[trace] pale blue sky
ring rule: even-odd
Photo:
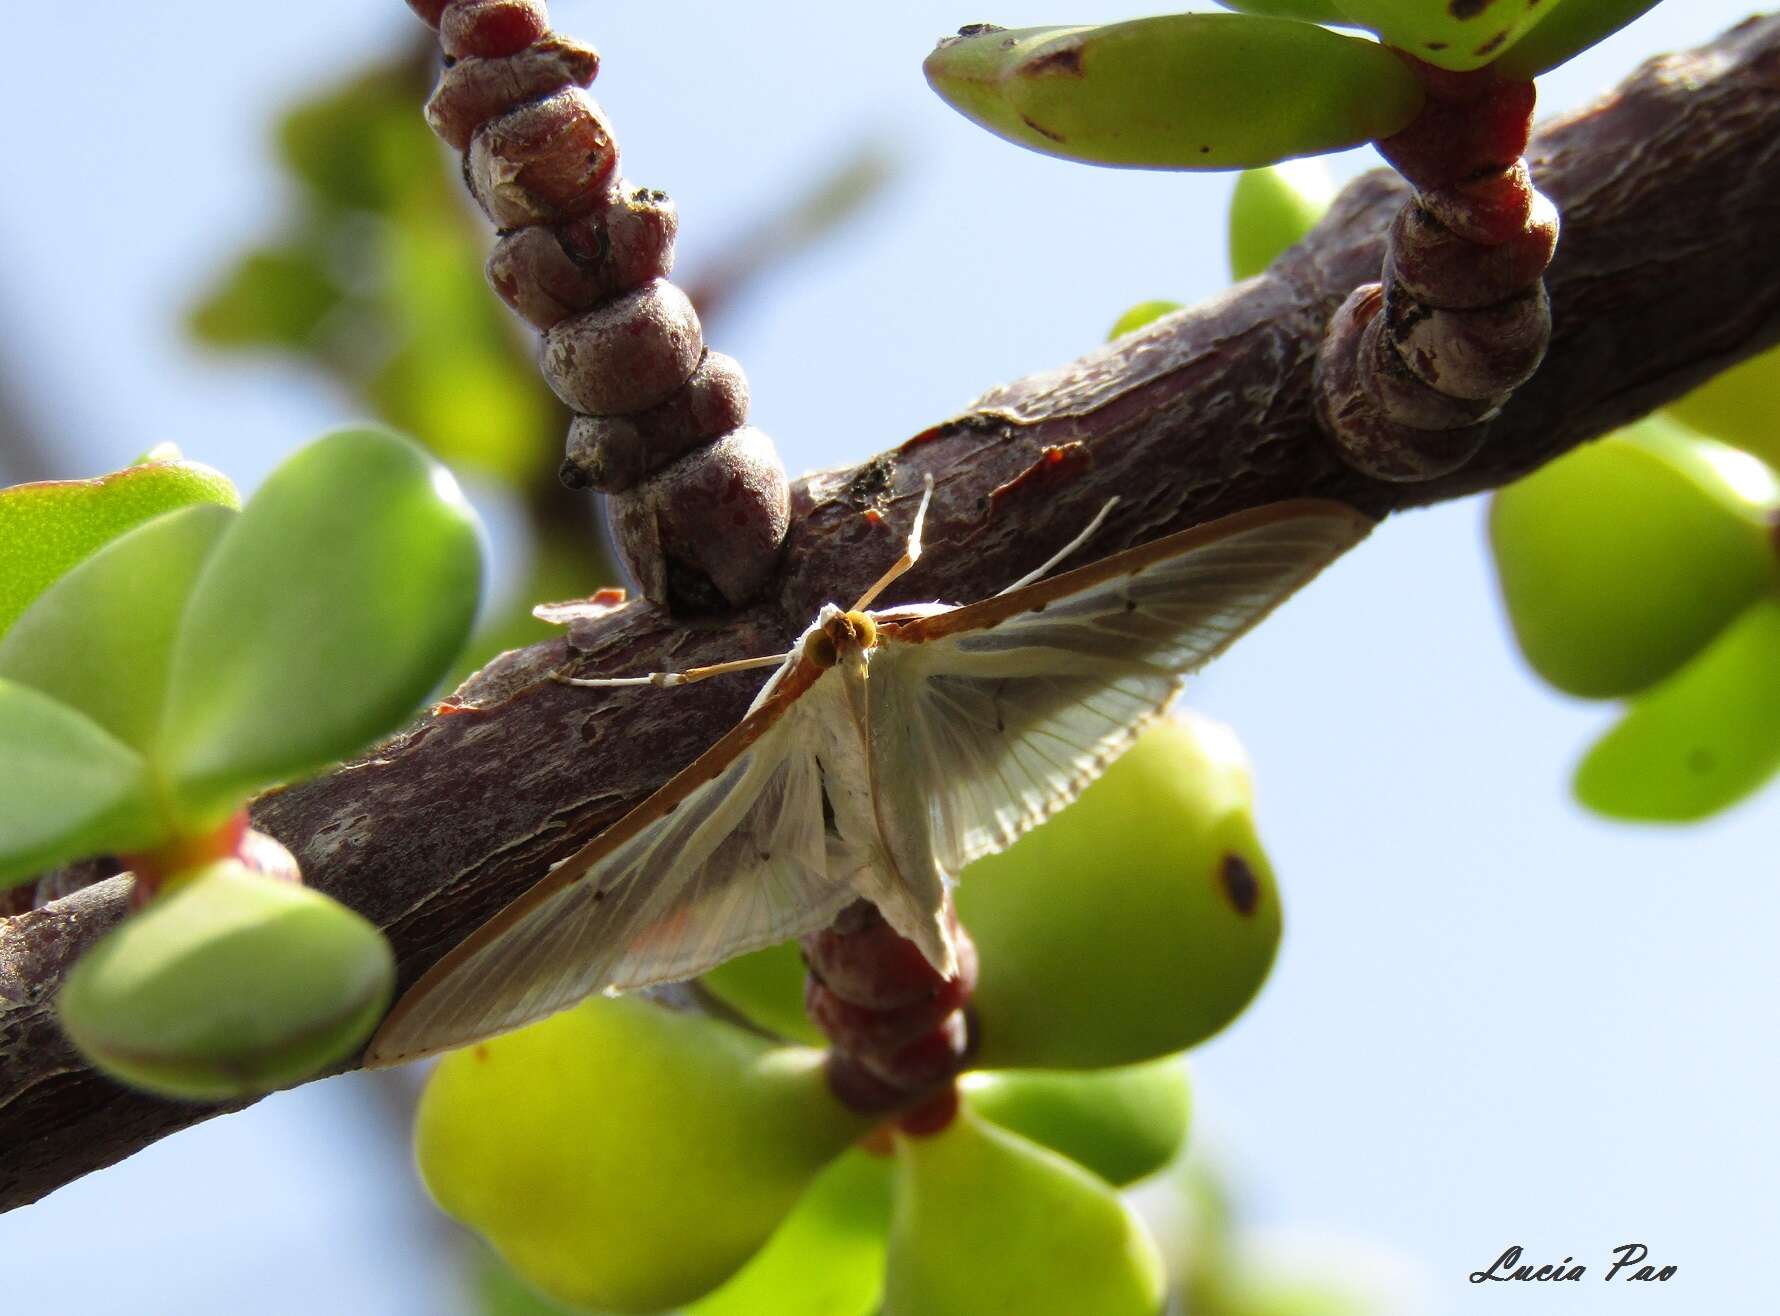
[[[1278,969],[1256,1008],[1197,1059],[1199,1136],[1229,1162],[1256,1221],[1344,1233],[1403,1254],[1422,1274],[1426,1313],[1752,1313],[1770,1306],[1780,1144],[1773,1132],[1779,790],[1701,829],[1650,830],[1599,823],[1567,802],[1566,773],[1606,711],[1556,698],[1530,679],[1508,642],[1483,550],[1479,501],[1394,520],[1197,685],[1197,705],[1235,724],[1255,760],[1263,827],[1283,882],[1289,929]],[[681,268],[688,272],[861,134],[884,137],[907,166],[879,208],[712,327],[712,341],[748,367],[756,412],[794,470],[857,460],[951,413],[989,384],[1079,355],[1130,302],[1204,297],[1223,286],[1226,179],[1088,170],[1016,150],[966,126],[927,93],[918,66],[933,39],[967,21],[1097,21],[1165,8],[1084,0],[1064,9],[972,9],[922,0],[882,6],[558,3],[558,26],[598,44],[606,61],[597,90],[618,128],[631,178],[671,190],[682,211]],[[196,285],[279,215],[281,186],[265,150],[270,120],[289,99],[406,36],[412,21],[400,0],[327,0],[265,8],[167,0],[153,5],[19,6],[5,17],[12,57],[0,93],[8,178],[0,218],[0,347],[35,409],[67,443],[61,473],[95,473],[167,438],[250,484],[291,448],[352,412],[325,384],[281,366],[205,360],[179,340],[177,318]],[[0,1221],[1,1310],[35,1313],[448,1313],[457,1298],[432,1222],[362,1079],[317,1084],[191,1131]],[[1602,1266],[1612,1245],[1636,1239],[1682,1270],[1664,1290],[1626,1294],[1598,1283],[1507,1294],[1463,1281],[1509,1243]],[[1651,52],[1704,39],[1747,11],[1726,0],[1664,6],[1542,87],[1546,111],[1578,104]]]

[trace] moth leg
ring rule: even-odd
[[[550,679],[562,684],[587,688],[599,688],[633,686],[650,686],[664,688],[693,683],[721,675],[783,664],[790,654],[781,653],[697,667],[678,672],[654,672],[639,676],[606,678],[582,678],[565,676],[560,671],[550,673]]]
[[[1084,544],[1099,530],[1119,500],[1117,495],[1108,500],[1084,529],[1043,564],[996,593],[995,598],[1025,587],[1043,578]]]
[[[922,551],[922,535],[925,515],[932,497],[934,485],[933,477],[930,473],[925,476],[923,493],[902,555],[858,600],[850,611],[863,611],[887,588],[910,569],[920,558]]]

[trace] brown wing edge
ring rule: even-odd
[[[958,607],[938,615],[901,622],[886,621],[887,638],[900,642],[919,643],[965,631],[989,628],[1004,620],[1142,568],[1242,532],[1301,519],[1323,518],[1345,523],[1353,533],[1348,549],[1368,536],[1376,521],[1349,505],[1332,500],[1308,498],[1282,501],[1235,513],[1126,550],[1009,593]],[[1306,574],[1305,584],[1321,571],[1320,567]]]
[[[362,1068],[375,1069],[394,1067],[485,1039],[472,1038],[442,1046],[392,1053],[381,1051],[382,1043],[428,993],[469,958],[502,935],[537,904],[578,879],[606,855],[678,806],[693,790],[716,777],[739,754],[766,733],[822,672],[801,658],[765,703],[751,712],[701,755],[631,810],[496,913],[427,969],[386,1014],[361,1057]]]

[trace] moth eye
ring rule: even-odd
[[[870,615],[862,611],[845,614],[847,621],[851,623],[861,647],[868,649],[874,647],[877,641],[877,627]]]
[[[826,669],[834,666],[838,659],[838,653],[833,639],[824,630],[817,630],[810,635],[804,644],[804,656],[819,668]]]

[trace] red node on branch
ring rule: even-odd
[[[1506,391],[1481,398],[1468,398],[1445,394],[1417,376],[1405,362],[1394,341],[1386,315],[1376,315],[1362,332],[1358,355],[1362,387],[1372,404],[1388,419],[1417,430],[1444,431],[1463,429],[1477,424],[1494,415],[1506,398]]]
[[[805,938],[802,944],[809,969],[836,995],[847,1002],[875,1009],[898,1009],[929,999],[944,981],[914,943],[898,934],[875,907],[865,902],[854,902],[828,928]]]
[[[609,501],[613,535],[623,559],[647,597],[689,612],[721,612],[751,601],[775,572],[789,522],[789,486],[782,464],[769,437],[755,428],[745,427],[675,461]]]
[[[448,58],[496,58],[516,53],[542,38],[550,28],[544,0],[452,0],[441,14],[439,24],[442,48]]]
[[[1536,197],[1525,160],[1518,160],[1507,170],[1472,182],[1422,191],[1418,200],[1430,215],[1465,240],[1489,247],[1509,242],[1530,225]]]
[[[540,366],[548,383],[563,402],[579,413],[598,416],[621,415],[642,411],[662,403],[692,376],[704,353],[701,327],[691,302],[679,288],[663,280],[656,280],[554,326],[545,336]]]
[[[593,47],[552,35],[511,56],[496,59],[464,58],[446,68],[425,106],[425,117],[436,135],[460,151],[467,149],[477,129],[506,112],[568,87],[589,87],[599,71],[599,57]]]
[[[705,442],[742,427],[747,419],[749,395],[746,379],[738,363],[724,354],[709,351],[685,385],[656,407],[633,415],[600,417],[577,415],[572,421],[560,477],[571,488],[591,487],[609,493],[621,492]]]
[[[1408,204],[1399,209],[1390,232],[1385,283],[1399,286],[1424,305],[1448,309],[1465,309],[1498,304],[1540,280],[1555,251],[1559,230],[1558,214],[1549,199],[1534,191],[1527,224],[1503,242],[1487,246],[1465,239],[1432,216],[1421,204]]]
[[[1542,281],[1535,281],[1530,287],[1494,305],[1459,311],[1442,310],[1421,305],[1397,285],[1387,291],[1383,318],[1396,356],[1419,381],[1447,397],[1487,403],[1489,410],[1499,406],[1513,390],[1531,378],[1544,358],[1551,331],[1549,299]]]
[[[913,943],[895,933],[876,908],[861,900],[845,909],[830,928],[806,937],[802,942],[810,973],[806,986],[806,1009],[833,1046],[827,1068],[832,1091],[849,1107],[869,1114],[904,1109],[904,1131],[938,1131],[956,1114],[955,1078],[966,1064],[974,1044],[966,1007],[977,980],[976,948],[951,914],[959,972],[949,979],[938,974]]]
[[[962,1070],[968,1053],[969,1031],[965,1013],[961,1010],[948,1014],[936,1027],[893,1051],[862,1050],[853,1054],[868,1070],[889,1084],[910,1095],[926,1093],[950,1082]]]
[[[1381,155],[1420,191],[1471,181],[1504,171],[1524,153],[1531,130],[1536,94],[1533,82],[1502,79],[1491,67],[1461,73],[1435,68],[1401,51],[1395,52],[1420,76],[1427,93],[1422,110],[1411,123],[1394,135],[1374,142]]]
[[[671,272],[677,228],[677,211],[665,193],[620,182],[611,190],[602,206],[586,216],[556,226],[531,226],[503,235],[490,256],[485,270],[490,285],[512,309],[540,330],[550,329],[570,315],[592,309],[608,298],[640,287]]]
[[[1457,469],[1475,456],[1483,441],[1487,423],[1444,429],[1420,429],[1387,418],[1365,385],[1370,369],[1363,357],[1367,329],[1376,321],[1383,304],[1382,286],[1373,282],[1354,290],[1332,318],[1317,358],[1313,384],[1319,420],[1347,464],[1374,478],[1396,482],[1425,481]]]
[[[954,1082],[944,1087],[902,1115],[896,1122],[896,1127],[906,1135],[917,1137],[931,1136],[945,1130],[957,1115],[960,1104],[960,1095]]]
[[[464,174],[478,202],[499,229],[554,222],[583,215],[601,202],[618,164],[618,149],[600,107],[584,89],[571,86],[538,101],[521,106],[481,126],[472,137]]]

